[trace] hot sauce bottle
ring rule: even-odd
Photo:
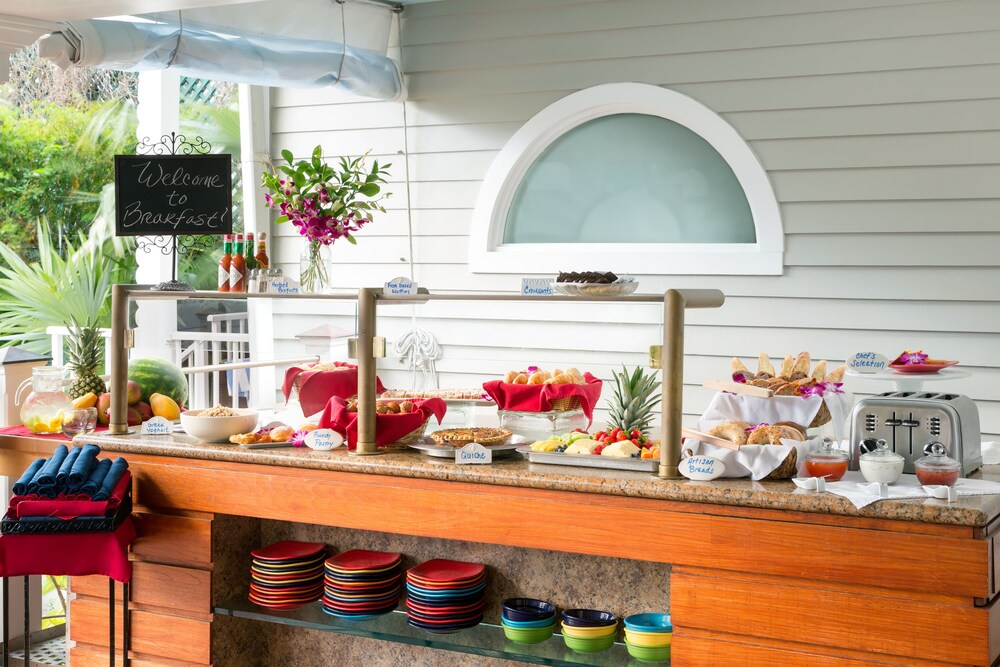
[[[242,234],[236,234],[235,247],[232,254],[229,272],[229,292],[246,292],[246,275],[247,271],[246,262],[244,255],[244,243]]]
[[[265,269],[269,268],[269,260],[266,249],[266,232],[262,232],[260,235],[255,257],[259,269]]]
[[[227,233],[224,237],[223,255],[219,262],[218,269],[218,292],[230,292],[230,270],[232,258],[232,235]]]

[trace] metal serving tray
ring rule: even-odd
[[[532,463],[623,470],[641,472],[657,472],[660,459],[647,459],[617,458],[606,456],[585,455],[569,454],[553,452],[540,452],[532,451],[528,445],[515,450]]]

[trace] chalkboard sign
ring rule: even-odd
[[[226,153],[205,155],[115,155],[116,231],[117,236],[142,236],[215,235],[232,233],[232,157]]]

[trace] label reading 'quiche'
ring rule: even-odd
[[[492,464],[492,451],[480,444],[474,442],[466,445],[455,452],[455,460],[456,464]]]

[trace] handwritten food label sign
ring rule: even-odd
[[[342,445],[345,440],[342,435],[331,429],[317,429],[308,433],[304,439],[305,444],[312,449],[320,451],[326,451],[334,449]]]
[[[871,374],[878,373],[885,370],[888,366],[889,360],[886,356],[875,352],[859,352],[850,357],[847,362],[847,368],[859,373]]]
[[[725,465],[723,461],[707,455],[695,455],[687,458],[681,461],[678,467],[680,474],[689,479],[699,481],[706,481],[713,480],[722,476],[725,472]]]
[[[456,464],[492,464],[492,451],[479,443],[471,443],[455,451],[455,460]]]
[[[116,236],[146,236],[217,235],[231,233],[232,183],[231,177],[232,157],[227,154],[212,155],[115,155]]]
[[[168,435],[173,433],[173,423],[165,418],[159,416],[155,416],[142,423],[140,430],[141,434],[152,435]]]
[[[299,282],[284,276],[271,278],[268,284],[267,293],[286,294],[296,294],[300,293],[300,286]]]
[[[550,279],[542,279],[522,278],[521,295],[539,295],[550,296],[554,294]]]
[[[384,289],[384,293],[388,295],[414,295],[418,293],[417,284],[408,278],[404,277],[397,277],[385,283]]]

